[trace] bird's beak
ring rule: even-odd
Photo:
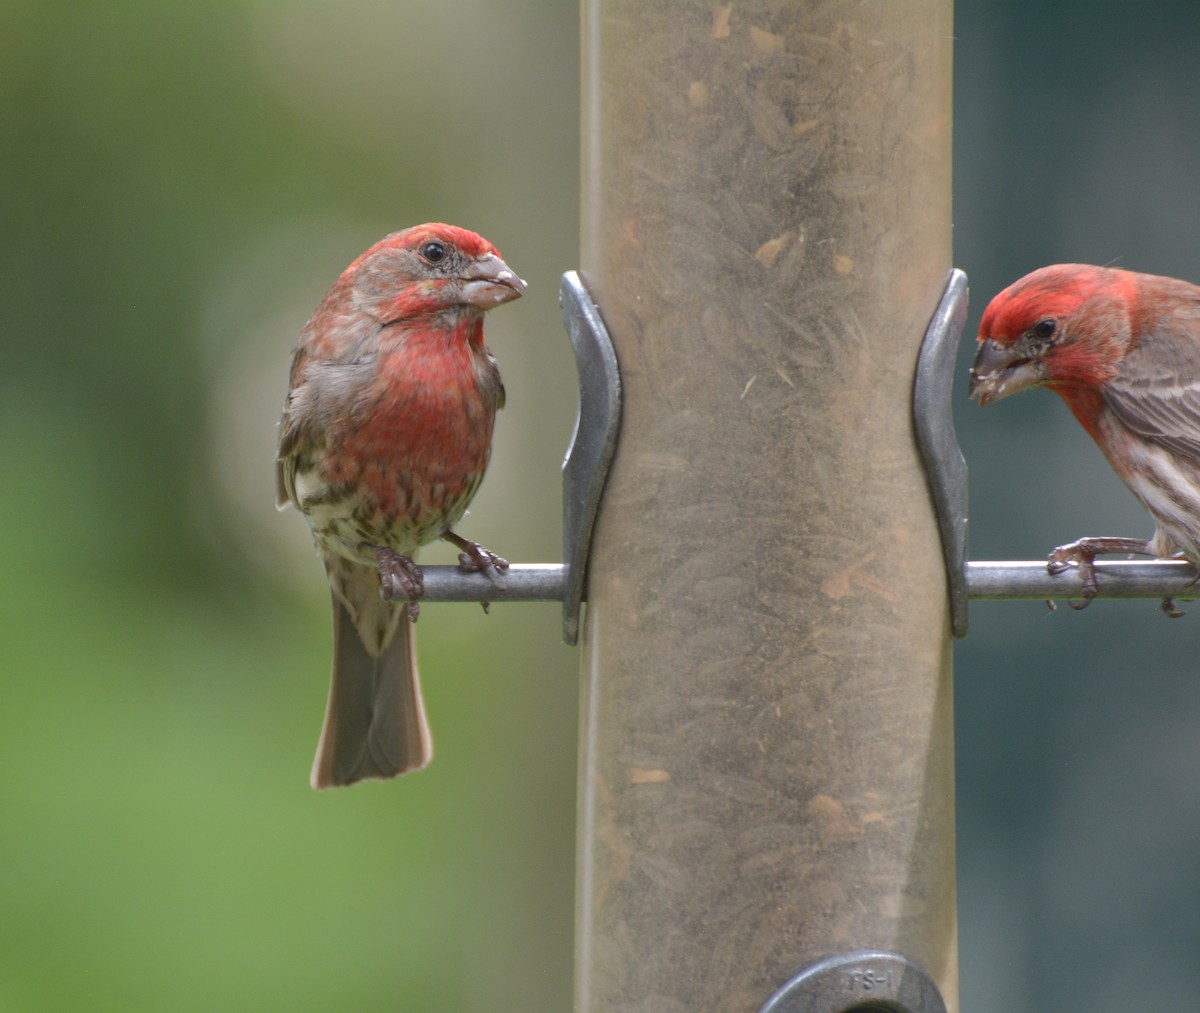
[[[527,287],[527,283],[512,272],[499,256],[489,253],[472,261],[463,276],[464,280],[461,292],[463,302],[485,310],[519,298]]]
[[[971,371],[969,393],[971,397],[978,397],[980,405],[984,406],[1042,382],[1044,378],[1044,366],[1040,360],[1031,358],[1013,345],[1005,345],[991,339],[981,340]]]

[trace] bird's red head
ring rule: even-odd
[[[428,223],[393,233],[371,247],[348,267],[339,282],[358,306],[382,322],[453,310],[482,312],[520,297],[528,285],[506,266],[495,246],[474,232],[444,223]]]
[[[490,254],[499,257],[499,251],[488,240],[469,230],[443,223],[427,223],[390,234],[365,253],[361,259],[382,248],[413,250],[419,251],[425,244],[432,242],[454,248],[467,257],[481,257]]]
[[[986,308],[980,324],[978,351],[971,372],[970,393],[984,405],[1034,385],[1054,387],[1073,405],[1071,391],[1097,387],[1112,377],[1129,340],[1128,308],[1139,276],[1123,270],[1066,263],[1033,271],[997,295]]]

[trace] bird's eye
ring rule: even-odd
[[[447,255],[447,249],[445,245],[440,242],[435,241],[431,241],[422,245],[420,249],[420,254],[428,263],[435,264],[443,260]]]
[[[1048,339],[1054,336],[1058,327],[1057,321],[1051,318],[1046,318],[1039,321],[1034,325],[1033,330],[1034,335],[1041,339]]]

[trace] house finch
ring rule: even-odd
[[[312,786],[322,788],[397,775],[427,765],[433,753],[418,678],[410,618],[415,618],[423,582],[413,559],[416,548],[442,537],[461,548],[460,566],[495,574],[509,566],[502,558],[452,532],[480,483],[489,458],[495,413],[505,401],[497,363],[483,343],[482,318],[486,310],[519,297],[526,288],[490,243],[474,233],[444,224],[425,224],[390,235],[366,251],[345,270],[308,321],[293,352],[288,391],[279,428],[277,492],[279,506],[294,503],[308,521],[331,588],[334,632],[332,678],[324,724],[312,772]]]
[[[1110,464],[1157,521],[1153,539],[1085,538],[1053,551],[1049,567],[1056,572],[1073,563],[1079,565],[1084,581],[1082,608],[1097,593],[1092,563],[1096,553],[1139,553],[1161,557],[1183,554],[1192,564],[1200,563],[1200,287],[1175,279],[1087,265],[1057,265],[1034,271],[995,297],[983,314],[969,392],[984,405],[1034,385],[1055,389],[1108,458]],[[1167,614],[1178,614],[1169,599],[1162,603]]]

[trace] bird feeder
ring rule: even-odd
[[[594,0],[584,3],[583,277],[613,338],[624,391],[621,428],[590,555],[584,657],[578,896],[577,1009],[800,1009],[798,994],[832,984],[844,1001],[893,1000],[904,979],[929,980],[949,1005],[955,996],[954,850],[949,611],[940,533],[910,421],[915,362],[950,273],[950,3],[717,5]]]

